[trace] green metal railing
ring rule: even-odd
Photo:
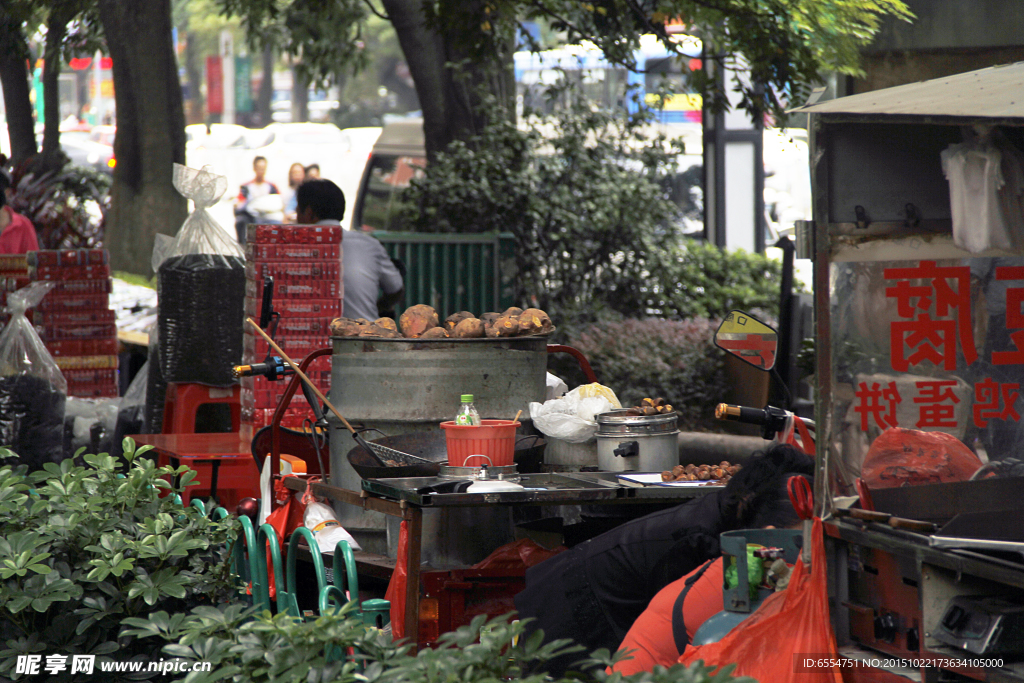
[[[404,305],[429,304],[437,310],[442,319],[450,314],[464,310],[480,315],[488,311],[503,311],[514,304],[514,285],[516,270],[514,237],[509,233],[454,234],[450,233],[418,233],[375,231],[370,233],[383,244],[389,255],[402,261],[406,268]]]

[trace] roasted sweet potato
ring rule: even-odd
[[[487,312],[480,316],[481,321],[487,326],[492,324],[500,318],[502,314],[495,312]]]
[[[548,315],[540,309],[531,308],[525,310],[519,315],[520,325],[520,334],[525,335],[546,334],[552,331],[554,328]]]
[[[669,482],[674,480],[675,478],[672,472],[668,471],[663,471],[661,474],[661,480],[664,482]]]
[[[398,331],[376,324],[371,324],[360,327],[360,332],[358,336],[363,337],[390,338],[397,338],[402,336]]]
[[[421,336],[431,329],[438,327],[440,323],[436,311],[430,306],[420,304],[410,307],[400,316],[399,323],[399,329],[403,335],[408,338],[417,338]]]
[[[503,317],[509,316],[513,316],[517,317],[523,313],[523,309],[516,307],[511,307],[505,310],[501,315]]]
[[[460,311],[462,312],[455,313],[446,318],[442,326],[451,333],[461,321],[467,319],[476,317],[471,312],[465,311]]]
[[[480,320],[472,317],[461,320],[456,326],[450,336],[457,338],[480,338],[485,336],[485,332],[484,323]]]
[[[428,330],[418,338],[425,339],[434,339],[447,338],[450,336],[447,330],[442,327],[435,327]]]
[[[496,331],[495,337],[513,337],[519,335],[519,319],[514,316],[503,316],[494,323],[493,327]]]
[[[332,321],[330,325],[330,333],[332,336],[345,337],[358,336],[363,326],[355,320],[341,317]]]
[[[383,328],[389,329],[398,332],[398,327],[396,322],[393,318],[385,317],[383,318],[379,318],[372,323]]]

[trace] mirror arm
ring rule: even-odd
[[[784,408],[789,409],[793,402],[793,397],[786,383],[777,369],[777,365],[772,367],[771,374],[777,382],[778,386],[782,387],[785,397],[783,403]]]

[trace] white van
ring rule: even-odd
[[[400,194],[410,183],[411,179],[420,175],[426,164],[425,144],[422,119],[409,119],[385,125],[371,152],[359,186],[353,212],[352,229],[397,231],[403,229],[399,224]]]

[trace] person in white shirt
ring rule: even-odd
[[[404,291],[403,278],[381,243],[370,235],[360,231],[344,231],[342,246],[342,260],[344,296],[342,316],[353,319],[364,318],[373,322],[378,316],[378,311],[391,309],[401,297]],[[296,189],[298,224],[339,225],[344,216],[346,203],[343,191],[332,181],[324,179],[306,180]],[[378,292],[384,293],[378,300]]]
[[[245,230],[247,224],[260,221],[270,223],[280,223],[283,218],[283,214],[279,219],[272,215],[265,215],[261,212],[253,209],[249,205],[269,195],[281,195],[276,185],[266,180],[267,162],[266,157],[258,156],[254,158],[253,166],[255,177],[242,185],[235,204],[236,230],[238,240],[241,244],[245,244]],[[281,206],[283,210],[283,200]]]

